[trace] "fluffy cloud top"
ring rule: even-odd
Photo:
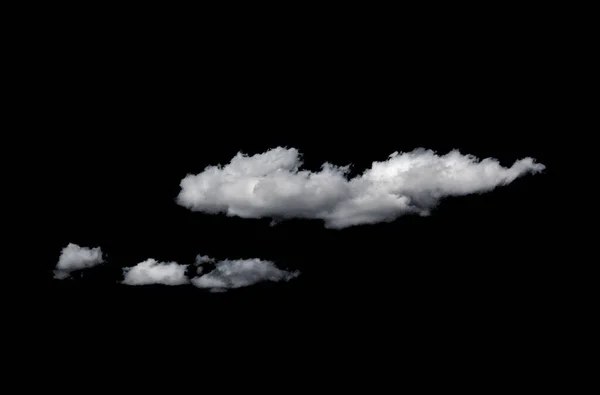
[[[187,284],[189,281],[186,276],[186,271],[187,265],[181,265],[175,262],[169,262],[165,263],[159,262],[153,259],[149,259],[140,263],[135,266],[123,269],[124,279],[121,283],[128,285],[146,285],[153,284],[178,285]]]
[[[216,291],[220,290],[245,287],[261,282],[268,281],[275,282],[284,281],[288,281],[298,276],[299,272],[290,272],[277,268],[273,262],[257,259],[245,259],[241,260],[225,260],[217,262],[214,269],[208,273],[194,278],[191,281],[194,286],[201,288],[208,288]],[[206,257],[199,256],[196,261],[200,265],[207,262]],[[201,274],[204,268],[200,266],[197,273]]]
[[[215,214],[219,213],[246,218],[299,218],[322,219],[328,228],[343,228],[356,225],[390,221],[409,212],[427,216],[443,197],[465,195],[490,191],[496,187],[508,184],[524,174],[541,172],[545,166],[528,157],[517,161],[509,168],[502,167],[496,159],[488,158],[481,160],[471,155],[464,155],[455,150],[440,156],[433,151],[420,148],[406,153],[393,152],[386,161],[374,163],[364,174],[348,179],[349,166],[340,167],[326,162],[318,173],[301,169],[301,156],[297,149],[279,147],[263,153],[249,156],[239,152],[226,166],[209,166],[200,174],[187,176],[180,182],[181,190],[177,200],[179,204],[195,211]]]
[[[63,248],[54,272],[54,277],[57,279],[65,279],[69,277],[73,271],[80,270],[93,267],[104,262],[103,258],[103,254],[100,247],[92,248],[82,247],[76,244],[70,243],[64,248]]]

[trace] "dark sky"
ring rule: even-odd
[[[345,41],[343,33],[292,39],[252,40],[244,35],[217,41],[204,34],[195,47],[190,40],[144,40],[145,34],[79,36],[70,32],[54,47],[40,41],[40,57],[47,66],[37,74],[31,88],[41,109],[23,122],[43,132],[35,152],[42,164],[39,171],[44,198],[31,206],[39,213],[33,230],[39,237],[39,311],[52,311],[57,321],[111,333],[151,327],[192,336],[212,336],[208,329],[197,335],[192,328],[196,319],[219,317],[244,322],[267,317],[278,324],[302,322],[314,330],[325,322],[385,322],[386,328],[433,331],[442,324],[447,333],[468,323],[481,329],[527,327],[553,307],[552,284],[561,259],[551,252],[554,194],[548,181],[558,174],[550,159],[551,133],[565,124],[565,115],[556,109],[558,83],[548,83],[553,74],[551,45],[522,24],[522,28],[486,29],[482,26],[424,33],[386,32],[353,35]],[[306,169],[318,170],[321,163],[350,164],[361,171],[395,151],[410,151],[419,146],[445,153],[454,148],[480,158],[495,157],[506,167],[528,155],[547,166],[545,173],[526,176],[486,194],[445,199],[430,217],[406,216],[392,222],[337,230],[324,228],[320,220],[290,220],[271,227],[268,219],[244,219],[191,212],[175,203],[180,181],[187,173],[199,173],[208,165],[227,163],[239,150],[252,155],[278,146],[297,147],[304,156]],[[256,286],[222,294],[209,294],[193,287],[129,287],[115,283],[122,278],[121,269],[149,258],[190,264],[197,254],[233,259],[257,257],[303,273],[295,282]],[[62,282],[51,278],[61,250],[70,242],[91,247],[101,246],[109,263],[86,271],[83,278]]]

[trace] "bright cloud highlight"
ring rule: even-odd
[[[175,262],[166,262],[168,263],[159,262],[153,259],[149,259],[140,263],[135,266],[123,269],[124,279],[121,283],[128,285],[141,285],[160,284],[172,286],[186,284],[190,281],[186,276],[186,271],[187,265],[181,265]]]

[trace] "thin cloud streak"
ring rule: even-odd
[[[141,262],[134,266],[123,269],[124,278],[121,283],[134,286],[159,284],[172,286],[179,285],[192,284],[199,288],[207,289],[214,292],[221,292],[226,290],[251,286],[263,282],[273,282],[288,281],[300,275],[298,271],[291,272],[280,269],[272,262],[255,258],[251,259],[227,260],[218,261],[214,258],[198,255],[195,260],[197,276],[190,280],[186,274],[189,265],[185,265],[174,262],[161,262],[151,259]],[[210,271],[203,273],[210,267]]]

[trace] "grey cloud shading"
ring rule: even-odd
[[[160,284],[173,286],[176,285],[181,285],[189,283],[186,273],[187,265],[182,265],[175,262],[159,262],[153,259],[149,259],[134,266],[123,269],[124,279],[121,283],[128,285],[143,285]]]
[[[60,280],[69,278],[71,276],[72,272],[90,268],[98,265],[104,262],[102,251],[100,247],[93,248],[83,247],[73,243],[69,243],[66,247],[62,249],[58,262],[54,271],[54,278]]]
[[[204,263],[208,263],[215,262],[215,259],[208,256],[206,256],[198,255],[195,260],[195,262],[197,265],[201,265]]]
[[[208,166],[199,174],[186,176],[180,183],[181,190],[177,198],[179,204],[191,210],[212,214],[222,213],[243,218],[271,218],[275,220],[294,218],[317,219],[323,220],[326,227],[339,229],[357,225],[391,221],[405,214],[429,215],[431,210],[445,197],[488,192],[499,186],[507,185],[523,175],[539,173],[546,167],[529,157],[518,160],[509,167],[502,167],[497,159],[489,158],[481,160],[471,155],[463,155],[457,149],[443,155],[421,148],[402,153],[394,152],[383,162],[373,162],[372,167],[354,178],[348,178],[349,166],[338,166],[328,163],[323,164],[319,172],[301,170],[302,162],[298,149],[277,147],[263,153],[249,156],[239,152],[226,166]]]
[[[273,282],[288,281],[300,275],[299,271],[290,272],[277,268],[273,262],[254,258],[254,259],[225,260],[216,262],[213,270],[203,275],[204,268],[201,266],[198,269],[198,274],[202,274],[192,279],[191,283],[197,287],[210,289],[212,291],[223,291],[228,289],[241,288],[256,284],[262,282]],[[206,262],[205,257],[198,257],[196,261],[201,265]]]

